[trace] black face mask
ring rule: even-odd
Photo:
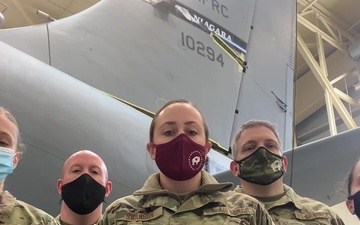
[[[349,200],[353,200],[354,202],[355,213],[360,220],[360,191],[356,192],[355,194],[348,197]]]
[[[95,210],[104,200],[106,192],[106,188],[100,184],[95,180],[94,180],[89,174],[85,173],[73,181],[62,186],[62,198],[67,206],[75,213],[83,215],[88,214]]]

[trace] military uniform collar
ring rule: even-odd
[[[207,172],[202,170],[202,185],[196,190],[188,194],[184,200],[184,204],[182,204],[182,201],[179,196],[166,190],[162,189],[159,181],[160,177],[159,173],[151,175],[145,183],[142,189],[141,189],[133,193],[134,196],[142,196],[138,204],[140,206],[146,208],[154,206],[161,206],[165,207],[174,211],[181,211],[181,208],[189,208],[187,200],[191,198],[196,198],[196,201],[191,201],[192,203],[197,202],[197,206],[206,204],[214,199],[215,195],[217,195],[219,191],[222,192],[227,191],[231,189],[233,185],[232,183],[219,183]],[[167,196],[171,196],[170,200]]]
[[[218,183],[216,179],[213,177],[207,172],[203,170],[201,172],[202,182],[202,184],[198,189],[191,193],[211,193],[217,191],[222,191],[222,192],[230,190],[233,186],[234,185],[230,182],[222,183]],[[151,175],[146,181],[144,185],[141,189],[134,192],[133,194],[134,196],[147,195],[170,194],[168,195],[174,195],[170,192],[161,188],[160,182],[160,175],[161,174],[158,173]]]
[[[73,225],[68,223],[67,223],[61,220],[60,215],[60,213],[56,218],[55,216],[55,220],[61,225]],[[96,225],[97,223],[93,224],[89,224],[92,225]]]
[[[302,205],[298,202],[299,197],[292,188],[284,184],[285,196],[287,197],[288,201],[288,202],[292,202],[295,206],[297,208],[301,210],[302,209]]]

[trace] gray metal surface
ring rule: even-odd
[[[17,119],[25,142],[28,148],[15,171],[6,179],[6,188],[18,198],[43,209],[53,215],[59,214],[59,205],[57,204],[60,199],[56,186],[64,160],[74,152],[83,149],[89,149],[100,155],[107,164],[109,172],[109,178],[113,183],[113,190],[107,202],[111,202],[118,197],[126,195],[141,187],[148,176],[157,170],[155,165],[148,155],[146,148],[150,118],[134,109],[119,102],[97,90],[5,44],[0,41],[0,74],[1,78],[0,87],[0,104],[10,109]]]
[[[284,0],[274,1],[258,0],[255,7],[254,19],[252,20],[253,30],[251,31],[248,45],[247,58],[249,68],[242,78],[237,105],[239,112],[235,117],[232,136],[236,133],[242,123],[252,118],[269,120],[278,124],[278,130],[282,140],[284,140],[283,150],[291,147],[292,134],[293,92],[292,94],[293,72],[294,68],[292,62],[295,52],[294,50],[295,28],[296,19],[295,14],[296,1],[282,1]],[[284,109],[277,104],[277,99],[275,95],[288,106]]]
[[[100,154],[109,166],[110,177],[114,182],[114,190],[108,201],[129,193],[141,186],[147,175],[156,170],[145,149],[150,119],[136,111],[114,100],[94,88],[104,91],[155,112],[165,102],[174,98],[186,98],[196,103],[204,114],[210,129],[210,137],[225,147],[229,146],[233,132],[243,122],[251,118],[268,119],[279,124],[280,132],[287,146],[291,143],[292,86],[293,68],[292,57],[295,47],[291,45],[294,31],[295,0],[289,1],[278,0],[270,2],[266,0],[248,1],[243,0],[179,1],[236,34],[245,44],[247,52],[245,56],[249,67],[246,73],[242,73],[233,59],[218,46],[207,33],[175,15],[140,0],[104,0],[79,14],[44,25],[0,31],[0,39],[50,65],[44,64],[1,43],[0,48],[0,103],[10,108],[18,119],[29,149],[13,176],[9,177],[7,185],[19,198],[36,205],[54,214],[58,213],[56,187],[56,182],[63,161],[74,151],[87,148]],[[287,104],[286,113],[279,107],[272,92]],[[220,12],[212,5],[219,2]],[[39,175],[40,183],[31,180]],[[42,199],[45,189],[50,191]],[[32,170],[37,175],[27,176]]]
[[[241,74],[235,61],[217,45],[207,33],[174,15],[166,12],[140,0],[105,0],[76,15],[41,26],[43,30],[48,30],[48,34],[34,30],[34,26],[15,30],[6,30],[0,31],[0,40],[10,44],[39,59],[44,59],[56,68],[94,87],[107,92],[150,110],[155,111],[165,102],[174,98],[187,98],[196,103],[206,116],[211,132],[211,137],[225,147],[229,144],[233,125],[235,109],[240,86]],[[195,10],[232,32],[246,43],[249,39],[255,5],[255,1],[235,0],[225,1],[179,1]],[[38,43],[48,36],[49,50],[36,47],[29,49],[32,43]],[[194,43],[194,50],[188,47],[187,42]],[[206,51],[214,52],[214,58]],[[216,60],[221,54],[222,60]],[[267,16],[262,20],[269,20]]]

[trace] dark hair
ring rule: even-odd
[[[347,182],[348,196],[351,196],[351,188],[353,181],[353,174],[356,166],[360,161],[360,159],[357,160],[357,161],[352,167],[348,174]]]
[[[197,107],[196,105],[195,105],[191,102],[185,99],[174,99],[164,104],[155,114],[152,120],[150,127],[149,137],[150,141],[153,141],[154,132],[155,124],[157,118],[160,113],[167,107],[173,104],[178,103],[182,103],[187,104],[191,106],[197,110],[200,114],[203,120],[204,127],[205,131],[205,136],[207,141],[209,138],[209,132],[208,127],[204,118],[201,112]]]

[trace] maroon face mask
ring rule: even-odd
[[[174,180],[181,181],[187,180],[192,178],[203,168],[205,161],[206,147],[198,144],[193,141],[185,134],[180,134],[172,140],[166,143],[157,145],[153,144],[156,149],[156,158],[155,160],[158,167],[163,174],[169,178]]]

